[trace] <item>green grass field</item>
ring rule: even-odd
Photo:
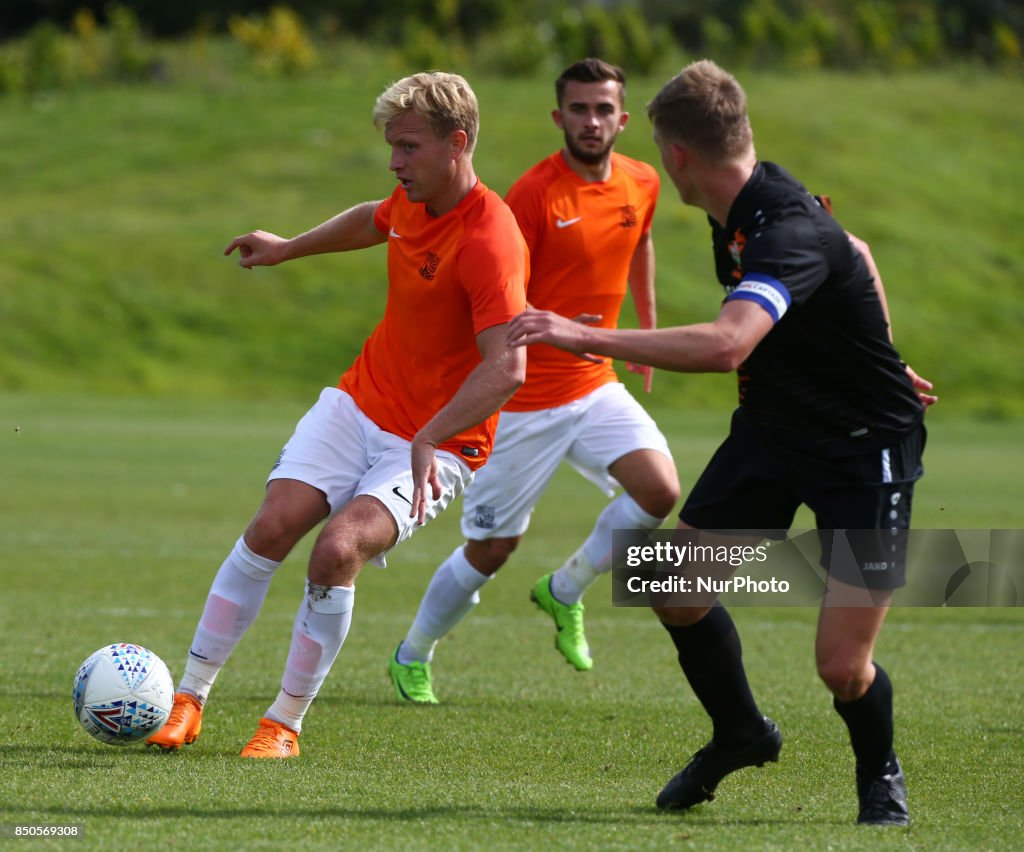
[[[646,610],[611,608],[607,581],[588,596],[588,633],[598,663],[590,674],[574,673],[553,650],[551,625],[526,599],[535,575],[559,563],[587,533],[604,498],[569,472],[558,475],[516,557],[484,594],[480,608],[439,647],[434,674],[442,706],[420,709],[398,704],[385,675],[386,659],[406,630],[429,575],[457,541],[457,512],[450,512],[394,553],[386,572],[368,567],[360,579],[352,632],[306,723],[299,760],[247,763],[236,758],[277,689],[304,574],[305,542],[278,573],[262,613],[215,685],[198,743],[176,756],[100,745],[81,732],[71,713],[70,685],[77,666],[95,648],[113,641],[135,641],[154,649],[178,675],[210,580],[259,499],[264,475],[306,403],[141,400],[6,394],[0,396],[0,574],[0,825],[77,824],[85,834],[83,844],[50,843],[50,848],[351,848],[792,849],[1003,849],[1024,847],[1024,714],[1020,702],[1024,609],[905,609],[892,612],[877,651],[896,683],[897,744],[909,779],[913,823],[908,831],[856,828],[851,759],[843,728],[814,672],[812,609],[735,609],[755,693],[787,737],[780,764],[727,778],[717,800],[682,816],[656,813],[653,796],[709,734],[702,712],[683,680],[666,636]],[[916,523],[923,527],[1024,527],[1019,487],[1024,468],[1017,425],[950,422],[935,408],[924,479],[917,494]],[[660,410],[654,412],[669,436],[686,488],[720,435],[727,413]]]

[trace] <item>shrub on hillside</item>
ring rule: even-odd
[[[114,5],[108,9],[109,51],[109,68],[114,79],[121,81],[137,81],[149,78],[154,68],[154,61],[151,50],[143,34],[137,14],[126,6]]]
[[[474,46],[474,52],[483,68],[512,76],[529,76],[542,69],[551,53],[551,31],[535,24],[521,24],[499,30],[478,39]]]
[[[0,95],[22,91],[24,84],[24,65],[20,58],[13,50],[0,47]]]
[[[103,81],[130,82],[151,79],[156,65],[153,52],[134,12],[126,7],[113,5],[107,9],[108,27],[100,26],[95,16],[88,10],[81,10],[73,17],[71,32],[63,32],[52,22],[44,21],[36,25],[23,41],[14,43],[0,53],[0,93],[21,91],[31,94],[72,88],[76,86]]]
[[[630,5],[622,5],[616,15],[617,23],[622,35],[625,52],[623,64],[629,74],[649,75],[669,52],[671,47],[671,35],[665,26],[650,24],[635,7]]]
[[[34,27],[27,38],[24,50],[23,81],[25,89],[31,92],[36,92],[67,88],[74,82],[73,56],[68,37],[59,30],[56,25],[48,21],[43,21]]]
[[[649,74],[667,54],[671,46],[671,36],[665,27],[648,23],[634,6],[625,4],[613,9],[590,3],[581,9],[565,7],[551,20],[551,48],[557,63],[562,66],[588,56],[599,57],[622,67],[630,74]]]
[[[302,20],[296,12],[285,6],[274,6],[267,15],[232,16],[229,20],[229,29],[234,38],[246,47],[260,70],[272,75],[291,74],[309,69],[317,63],[318,55]]]

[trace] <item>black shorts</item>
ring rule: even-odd
[[[797,508],[803,503],[813,511],[821,540],[823,566],[840,580],[873,589],[896,589],[905,585],[906,536],[892,533],[909,529],[914,484],[923,474],[922,458],[927,434],[922,423],[893,447],[837,458],[820,458],[779,444],[750,425],[739,411],[734,415],[730,434],[716,452],[695,485],[679,513],[680,520],[694,528],[706,530],[774,530],[780,536],[791,527]],[[842,548],[845,557],[852,551],[854,558],[832,558],[834,531],[850,541],[850,548]]]

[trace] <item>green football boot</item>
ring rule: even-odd
[[[557,630],[555,642],[556,649],[579,671],[591,670],[593,664],[583,627],[584,604],[580,603],[568,605],[557,600],[553,595],[550,588],[552,575],[548,574],[539,579],[531,591],[530,598],[538,607],[551,616],[555,623]]]
[[[408,664],[402,664],[396,659],[401,642],[389,661],[388,672],[399,699],[418,704],[435,704],[439,703],[432,689],[430,665],[419,661],[413,661]]]

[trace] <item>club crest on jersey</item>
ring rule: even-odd
[[[441,259],[438,255],[431,251],[428,251],[423,264],[419,270],[420,275],[427,280],[433,280],[438,266]]]
[[[630,228],[638,226],[638,218],[635,206],[631,205],[625,205],[621,207],[622,220],[620,224],[624,228]]]
[[[732,272],[732,276],[738,280],[742,277],[741,256],[746,243],[746,238],[742,231],[738,229],[735,232],[733,240],[728,243],[728,250],[730,255],[737,268]]]

